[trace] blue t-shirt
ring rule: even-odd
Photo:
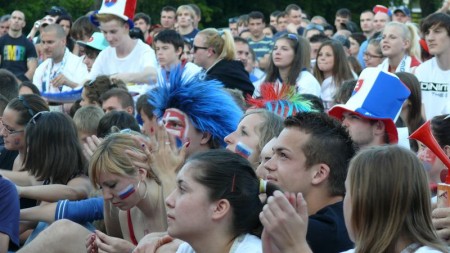
[[[10,238],[10,243],[14,244],[15,246],[19,246],[19,227],[20,213],[19,198],[18,193],[14,184],[10,181],[0,176],[0,233],[7,234]]]

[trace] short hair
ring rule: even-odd
[[[25,155],[23,167],[40,181],[48,181],[54,184],[66,184],[75,177],[83,175],[87,175],[87,160],[83,154],[77,131],[73,120],[66,114],[59,112],[41,112],[34,120],[27,125],[25,131],[26,135],[27,151]]]
[[[136,13],[133,18],[133,20],[134,22],[140,19],[144,20],[144,21],[147,25],[151,25],[151,20],[150,16],[145,13],[139,12],[141,13]]]
[[[301,11],[303,10],[297,5],[295,4],[290,4],[286,7],[285,11],[290,15],[290,13],[292,10]]]
[[[442,13],[433,13],[435,14],[431,14],[421,21],[420,28],[422,34],[424,35],[428,34],[430,28],[435,27],[443,27],[447,32],[447,36],[450,36],[450,17],[448,14]]]
[[[93,134],[97,134],[97,130],[98,126],[100,120],[103,116],[105,114],[101,108],[97,106],[84,106],[77,110],[73,117],[73,120],[75,124],[78,131],[79,132],[81,132]]]
[[[56,24],[50,24],[44,27],[42,33],[46,33],[55,32],[56,37],[59,39],[65,39],[66,37],[65,31],[64,30],[61,25],[54,23]]]
[[[278,17],[281,12],[280,10],[275,10],[277,11],[274,11],[271,13],[270,14],[271,17]]]
[[[355,154],[355,146],[347,130],[340,122],[324,113],[303,112],[296,115],[288,117],[284,122],[285,128],[295,128],[309,135],[309,139],[301,148],[306,158],[305,164],[308,168],[316,164],[323,163],[329,166],[330,170],[329,179],[329,191],[332,196],[345,196],[345,187],[344,183],[346,178],[348,165],[351,159]]]
[[[329,40],[331,39],[327,36],[323,34],[318,34],[314,35],[309,38],[309,42],[311,43],[324,42]]]
[[[22,87],[26,87],[30,89],[32,92],[32,93],[40,96],[41,94],[39,90],[32,82],[28,81],[23,81],[23,82],[19,84],[18,88],[19,92]]]
[[[107,100],[112,97],[117,97],[119,100],[121,104],[122,108],[132,107],[132,112],[134,115],[135,107],[135,106],[133,98],[129,92],[128,91],[121,88],[114,88],[107,91],[103,94],[101,95],[100,99],[102,102]]]
[[[95,103],[102,104],[102,95],[106,93],[108,91],[114,88],[119,88],[124,90],[127,91],[127,89],[126,85],[122,80],[118,79],[117,78],[114,82],[108,77],[110,76],[103,75],[99,75],[101,76],[97,76],[94,80],[90,81],[86,81],[86,82],[83,87],[85,96],[89,101],[88,101],[90,104]]]
[[[338,9],[336,13],[336,17],[342,17],[349,18],[350,21],[351,19],[351,11],[349,9],[345,8],[340,8],[342,9]]]
[[[160,31],[154,38],[154,42],[152,43],[156,43],[158,41],[168,44],[172,44],[176,50],[179,48],[183,49],[184,47],[184,40],[182,36],[177,32],[174,30],[168,29]]]
[[[136,110],[137,110],[136,114],[139,115],[141,114],[141,111],[150,119],[156,116],[154,114],[153,112],[155,108],[149,103],[148,104],[148,99],[150,97],[146,94],[142,94],[138,99],[136,103]]]
[[[122,130],[123,129],[129,129],[140,133],[140,128],[138,123],[135,118],[128,113],[124,111],[112,111],[105,114],[100,120],[96,131],[99,138],[103,138],[110,134],[110,133],[114,132],[114,129]]]
[[[16,124],[23,126],[27,125],[31,118],[38,113],[42,111],[49,111],[49,108],[45,100],[41,97],[37,95],[33,94],[24,94],[9,101],[7,108],[16,111],[17,115]]]
[[[430,247],[442,252],[449,252],[437,235],[432,222],[430,194],[426,171],[415,153],[396,145],[386,145],[363,150],[352,159],[348,173],[348,192],[350,196],[351,214],[349,218],[350,230],[353,231],[356,249],[357,253],[363,249],[369,249],[374,252],[385,252],[395,247],[399,238],[409,238],[411,242]]]
[[[201,10],[198,5],[191,3],[189,4],[188,4],[194,11],[196,16],[199,17],[201,17]]]
[[[18,83],[16,78],[13,73],[6,69],[0,69],[0,95],[6,96],[5,97],[9,100],[10,100],[18,96]]]
[[[90,18],[86,16],[81,16],[73,22],[70,32],[70,35],[76,40],[81,40],[85,37],[90,38],[94,32],[100,32],[99,28],[90,22]]]
[[[360,46],[364,41],[368,40],[367,39],[366,37],[363,33],[359,32],[355,32],[350,35],[351,38],[357,41]]]
[[[0,117],[3,116],[3,113],[5,109],[7,106],[8,102],[9,102],[7,98],[0,94]]]
[[[10,21],[8,20],[12,17],[11,16],[10,14],[6,14],[0,17],[0,23],[5,23],[3,22]]]
[[[283,11],[279,12],[279,13],[276,18],[277,20],[277,24],[279,20],[279,19],[283,17],[288,17],[288,13],[286,11]]]
[[[311,111],[313,111],[323,113],[325,110],[324,106],[323,101],[320,97],[312,94],[306,93],[302,94],[300,94],[301,99],[304,101],[310,102],[311,104]]]
[[[64,14],[64,15],[59,16],[55,22],[56,24],[60,24],[60,22],[64,20],[69,21],[70,25],[70,29],[72,27],[73,21],[72,17],[68,14]]]
[[[239,17],[237,22],[238,26],[243,26],[241,25],[248,26],[249,20],[249,16],[248,14],[244,14],[240,16]]]
[[[162,11],[169,12],[174,12],[176,14],[177,11],[175,7],[171,6],[165,6],[161,9],[161,13]]]
[[[249,20],[252,19],[261,19],[264,24],[265,22],[264,14],[262,12],[258,11],[253,11],[248,14],[249,18]]]
[[[381,48],[381,39],[379,37],[380,33],[376,33],[372,36],[373,37],[369,39],[368,44],[368,45],[372,45],[376,47],[376,50],[377,54],[382,56],[383,54]],[[375,36],[377,34],[379,35]]]
[[[177,15],[182,11],[187,11],[190,15],[192,19],[196,18],[195,17],[195,11],[192,6],[188,5],[181,5],[177,8],[176,15]],[[193,19],[192,21],[193,23]]]

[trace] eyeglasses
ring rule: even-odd
[[[369,53],[365,52],[363,56],[368,59],[371,60],[369,59],[376,58],[383,58],[383,56],[381,55],[373,55]]]
[[[50,113],[49,111],[42,111],[38,113],[31,118],[28,124],[31,124],[36,125],[37,121],[39,120],[41,116],[45,114]]]
[[[297,34],[289,33],[287,34],[287,38],[294,40],[297,42],[299,41],[298,35]]]
[[[209,48],[207,47],[202,47],[194,45],[193,46],[192,48],[194,53],[199,49],[207,50]]]
[[[22,95],[18,97],[19,100],[28,111],[28,112],[32,118],[35,114],[33,110],[32,110],[28,103]]]
[[[0,119],[0,133],[4,130],[6,131],[7,135],[10,135],[22,132],[26,131],[24,129],[20,130],[16,130],[10,129],[7,125],[3,124],[3,121],[1,116]]]

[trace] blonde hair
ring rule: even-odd
[[[141,135],[135,132],[131,132],[129,133],[114,133],[108,136],[98,147],[92,156],[89,163],[89,174],[91,182],[97,189],[100,184],[99,178],[102,173],[109,173],[128,177],[137,175],[137,169],[133,164],[132,158],[124,153],[125,150],[130,150],[137,153],[145,155],[145,154],[141,147],[132,137],[132,135]],[[152,178],[160,185],[160,181],[152,170],[147,171],[147,178]]]
[[[232,35],[229,30],[219,31],[214,28],[208,28],[199,32],[200,35],[203,36],[206,47],[213,47],[214,51],[218,56],[218,58],[222,58],[228,60],[235,60],[235,49],[234,40]]]
[[[73,120],[76,126],[78,132],[82,132],[86,133],[95,134],[97,133],[97,128],[101,118],[103,117],[104,113],[104,112],[100,107],[96,106],[85,106],[77,110],[73,118]]]
[[[384,29],[385,29],[390,26],[392,26],[400,28],[401,32],[400,36],[405,40],[409,41],[409,46],[406,50],[406,54],[410,56],[412,56],[418,59],[419,61],[421,58],[421,54],[419,40],[418,29],[414,24],[410,23],[403,24],[404,23],[402,23],[394,21],[387,23]]]
[[[185,11],[189,12],[190,15],[192,19],[192,23],[194,22],[195,16],[195,10],[189,5],[180,5],[177,9],[176,13],[177,17],[179,15],[181,11]]]
[[[351,214],[350,221],[355,241],[355,253],[369,253],[392,252],[400,238],[405,238],[421,245],[428,246],[447,253],[445,247],[438,238],[431,220],[431,200],[426,172],[423,166],[414,153],[396,145],[388,145],[362,151],[351,161],[347,178],[349,185],[347,191],[351,197]]]
[[[126,21],[118,16],[117,16],[113,14],[109,14],[103,13],[105,14],[95,14],[95,18],[99,21],[97,22],[108,22],[114,20],[119,21],[122,25],[126,23]]]

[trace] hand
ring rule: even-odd
[[[51,82],[51,85],[57,88],[59,88],[63,86],[63,85],[67,85],[69,82],[69,80],[64,76],[66,75],[60,74],[58,76],[54,78]]]
[[[158,253],[161,246],[171,243],[174,239],[168,235],[163,235],[162,237],[160,233],[153,233],[148,235],[147,235],[139,241],[139,243],[135,249],[134,249],[133,253],[154,253],[158,251]],[[174,252],[177,250],[173,251]]]
[[[87,160],[90,160],[91,157],[97,148],[103,141],[103,139],[99,138],[95,135],[93,135],[91,136],[86,138],[86,142],[83,145],[83,153]]]
[[[95,245],[96,235],[95,233],[91,233],[86,239],[85,245],[86,247],[86,252],[89,253],[96,253],[98,252],[98,248],[96,244]]]
[[[132,252],[134,250],[135,246],[130,242],[123,239],[108,236],[100,231],[96,230],[95,233],[95,239],[94,244],[95,244],[97,248],[97,252],[114,253]]]
[[[118,81],[122,81],[126,83],[130,80],[129,75],[126,73],[118,73],[110,75],[110,79],[112,83],[117,83]]]
[[[294,25],[296,24],[290,23],[289,23],[286,28],[286,30],[290,33],[298,34],[296,33],[298,33],[297,29],[298,31],[299,26]]]
[[[292,193],[283,193],[279,191],[275,191],[274,196],[269,197],[267,203],[260,214],[260,219],[264,227],[263,233],[266,240],[263,244],[263,248],[264,252],[311,252],[306,241],[306,235],[308,223],[307,205],[301,193],[296,194]]]
[[[432,221],[435,228],[439,237],[440,238],[449,244],[450,244],[450,207],[446,207],[442,208],[437,208],[432,211]]]

